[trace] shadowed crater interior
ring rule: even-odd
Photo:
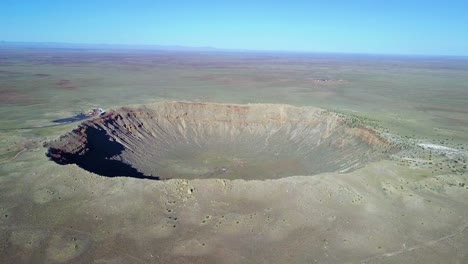
[[[48,144],[48,156],[54,161],[60,164],[75,164],[88,171],[105,176],[121,176],[156,179],[181,178],[187,179],[204,178],[247,179],[273,179],[296,175],[312,175],[325,172],[347,172],[355,169],[370,161],[383,158],[388,152],[395,149],[392,145],[380,137],[371,129],[354,125],[347,119],[337,114],[316,108],[266,104],[237,105],[185,102],[165,102],[141,106],[120,108],[96,119],[84,122],[75,130]]]

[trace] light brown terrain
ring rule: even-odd
[[[468,96],[467,61],[460,59],[332,56],[324,55],[212,54],[114,51],[0,50],[0,90],[6,94],[0,101],[0,263],[425,263],[468,263],[468,174],[466,169],[468,153],[466,103]],[[104,107],[108,114],[81,122],[61,124],[53,122],[95,107]]]
[[[467,251],[455,246],[465,244],[468,225],[466,174],[432,177],[428,169],[402,167],[389,160],[400,149],[372,129],[354,123],[350,118],[316,108],[258,104],[243,105],[179,102],[163,102],[149,105],[125,107],[113,110],[101,117],[85,122],[73,131],[49,143],[49,157],[61,164],[76,163],[80,165],[42,165],[34,169],[34,175],[57,175],[44,179],[27,177],[22,180],[34,180],[27,191],[29,196],[22,206],[4,209],[2,236],[8,241],[2,252],[7,262],[82,263],[221,263],[410,263],[414,262],[443,263],[448,257],[462,264],[468,259]],[[14,195],[15,191],[2,184],[4,194]],[[26,214],[34,215],[34,218],[15,218]],[[102,169],[107,166],[115,166],[118,170]],[[47,221],[47,228],[36,224]]]

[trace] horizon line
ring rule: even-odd
[[[307,54],[354,55],[381,56],[391,56],[414,57],[440,57],[463,58],[468,58],[468,55],[440,54],[425,54],[403,53],[354,52],[332,51],[295,50],[283,50],[267,49],[263,50],[240,48],[224,48],[208,46],[189,46],[181,45],[139,44],[107,43],[86,43],[64,42],[58,42],[52,41],[48,42],[36,41],[22,41],[0,40],[0,47],[6,44],[9,44],[13,46],[20,46],[27,47],[27,45],[40,45],[43,47],[30,47],[33,48],[54,48],[85,49],[87,45],[96,50],[107,50],[103,48],[114,50],[142,50],[165,51],[208,52],[215,52],[256,53],[270,53],[276,54],[280,53]],[[75,45],[78,47],[66,47]],[[51,47],[47,47],[47,45],[51,45]],[[56,48],[52,46],[56,44]]]

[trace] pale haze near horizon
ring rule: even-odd
[[[461,1],[390,1],[385,3],[374,1],[234,1],[230,2],[218,1],[174,1],[170,3],[159,1],[81,1],[77,2],[61,1],[7,1],[0,2],[0,40],[5,41],[140,45],[158,45],[200,47],[211,47],[223,49],[241,49],[267,51],[289,51],[432,55],[447,55],[464,56],[468,55],[468,34],[466,34],[468,3]]]

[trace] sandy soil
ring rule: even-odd
[[[244,55],[156,54],[90,53],[49,51],[1,51],[0,90],[8,92],[8,102],[0,106],[0,263],[468,263],[468,191],[466,117],[463,107],[466,103],[466,61],[454,61],[395,59],[381,61],[365,58],[294,57],[255,55],[247,64]],[[396,143],[401,150],[381,159],[365,161],[367,165],[340,173],[338,169],[317,174],[260,180],[194,179],[172,179],[163,181],[125,177],[105,177],[90,172],[74,164],[60,165],[47,158],[45,144],[77,128],[77,124],[52,126],[51,120],[71,116],[81,108],[103,106],[107,108],[170,99],[195,100],[237,103],[285,103],[335,109],[351,120],[351,124],[364,125],[377,129],[382,136]]]
[[[2,203],[1,234],[3,243],[1,253],[4,263],[32,262],[39,263],[81,263],[86,262],[109,263],[161,263],[186,262],[243,263],[247,262],[284,263],[447,263],[465,263],[468,256],[464,249],[468,239],[468,188],[466,175],[434,175],[428,170],[396,165],[389,161],[372,163],[366,167],[347,174],[334,173],[260,181],[228,180],[215,179],[158,181],[128,178],[108,178],[89,173],[74,165],[61,166],[49,163],[40,151],[31,155],[38,159],[38,166],[1,179]],[[15,197],[22,197],[21,203]]]

